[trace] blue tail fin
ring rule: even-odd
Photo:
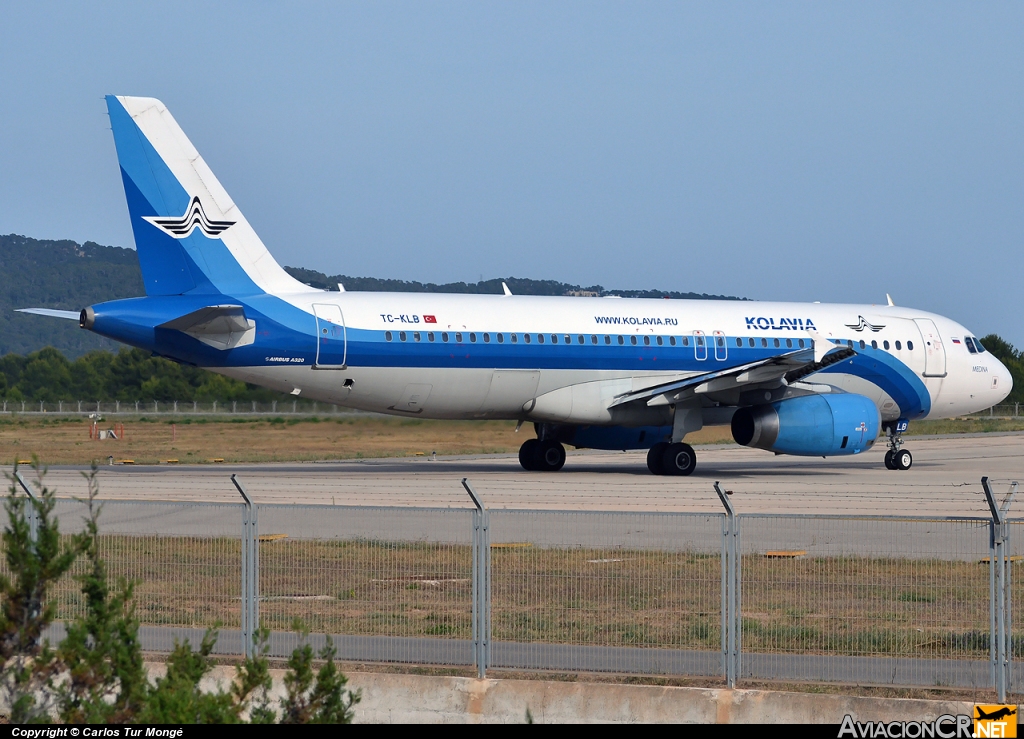
[[[187,293],[227,294],[240,296],[267,293],[283,294],[309,291],[308,287],[290,277],[276,262],[161,101],[151,98],[106,96],[108,108],[145,288],[148,295],[175,295]]]

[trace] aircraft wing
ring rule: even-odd
[[[829,343],[823,348],[817,340],[814,347],[796,350],[731,368],[696,375],[683,379],[657,385],[621,395],[612,402],[609,407],[645,401],[648,406],[667,405],[694,395],[700,395],[731,392],[752,388],[759,385],[776,385],[781,382],[791,383],[855,354],[854,350]]]
[[[39,315],[58,318],[69,320],[80,321],[80,311],[72,311],[38,308],[27,308],[25,309],[16,309],[17,312]]]

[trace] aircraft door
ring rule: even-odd
[[[940,335],[934,322],[930,319],[919,318],[914,320],[920,330],[924,344],[925,356],[925,364],[924,377],[946,377],[946,356]]]
[[[314,365],[314,369],[342,369],[346,368],[347,352],[347,338],[345,324],[340,306],[332,304],[314,304],[313,308],[316,321],[317,339],[316,359]]]
[[[703,332],[696,329],[693,333],[694,348],[695,354],[695,359],[699,361],[703,361],[707,359],[708,353],[706,338]]]
[[[725,361],[727,358],[728,351],[726,339],[724,333],[721,331],[714,331],[713,334],[715,357],[717,361]]]

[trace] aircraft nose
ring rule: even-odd
[[[994,376],[995,381],[992,388],[998,393],[998,399],[994,402],[998,403],[1005,399],[1012,391],[1013,383],[1013,377],[1005,365],[1001,362],[997,360],[997,367]]]

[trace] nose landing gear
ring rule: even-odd
[[[902,432],[907,430],[908,424],[904,419],[886,426],[888,451],[886,452],[884,460],[886,468],[890,470],[909,470],[913,463],[913,457],[909,450],[902,449],[903,443]]]

